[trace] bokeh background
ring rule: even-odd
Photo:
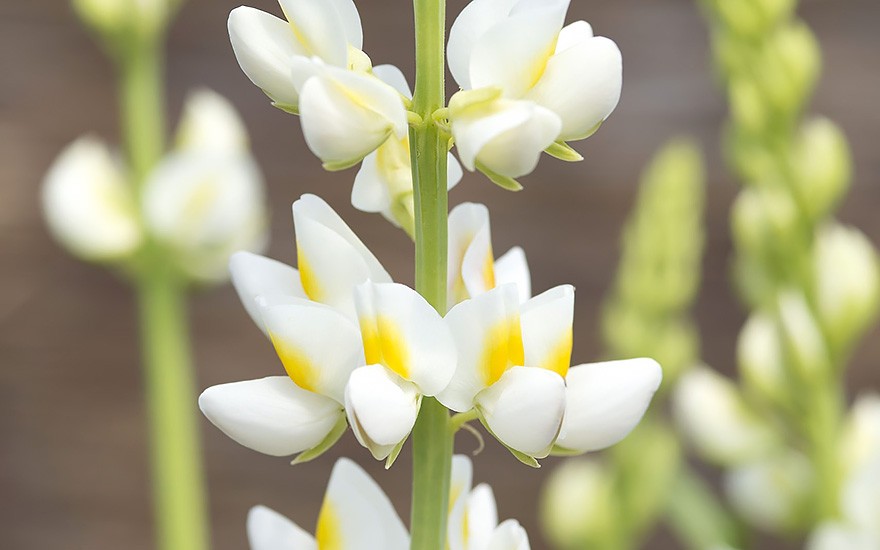
[[[73,260],[53,243],[42,223],[38,198],[42,174],[62,147],[86,131],[119,143],[115,82],[111,67],[64,0],[1,1],[0,6],[0,427],[0,549],[147,549],[152,547],[145,417],[132,294],[114,274]],[[598,32],[616,39],[625,57],[625,86],[620,106],[597,135],[577,145],[586,160],[576,165],[545,159],[518,194],[503,192],[478,175],[467,174],[449,202],[480,201],[490,204],[496,252],[520,243],[528,254],[536,292],[566,281],[577,286],[575,361],[598,358],[598,306],[614,275],[620,227],[633,201],[640,169],[667,138],[686,132],[700,141],[709,161],[707,240],[703,287],[696,310],[706,362],[727,373],[733,370],[736,336],[744,318],[729,284],[728,210],[738,187],[724,169],[718,141],[726,106],[712,79],[706,29],[693,1],[685,0],[575,0],[568,18],[589,20]],[[354,211],[348,199],[354,172],[326,173],[306,148],[296,119],[273,108],[237,67],[226,33],[225,19],[236,0],[188,0],[170,33],[168,52],[169,116],[176,120],[186,91],[205,85],[229,97],[243,115],[269,186],[272,214],[272,256],[292,263],[295,258],[289,204],[305,191],[322,195],[343,215],[399,281],[412,281],[412,248],[407,238],[380,218]],[[876,109],[880,91],[880,4],[873,0],[807,0],[800,12],[817,34],[824,51],[824,73],[812,110],[838,121],[851,140],[857,179],[839,215],[880,243],[880,109]],[[335,455],[353,456],[373,474],[405,516],[410,502],[408,453],[387,473],[349,435],[324,459],[296,467],[242,448],[202,421],[215,547],[219,550],[245,548],[244,514],[251,505],[264,502],[309,528],[313,525]],[[245,314],[230,286],[196,293],[191,308],[200,389],[218,383],[280,373],[275,354]],[[475,478],[493,485],[502,517],[518,517],[530,532],[535,549],[545,548],[537,521],[537,496],[551,459],[538,472],[522,466],[494,441],[476,461]],[[406,0],[359,0],[368,51],[375,63],[397,63],[411,79],[413,73],[411,8]],[[876,328],[864,341],[853,362],[848,384],[853,389],[880,388],[880,332]],[[662,532],[647,546],[652,549],[677,548]],[[252,6],[279,13],[273,0],[249,0]],[[476,442],[462,431],[457,448],[472,451]],[[449,0],[450,18],[462,8],[465,0]]]

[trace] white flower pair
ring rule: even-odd
[[[341,550],[405,550],[409,548],[409,535],[390,501],[373,479],[352,461],[344,458],[337,461],[333,469],[318,519],[314,537],[282,515],[264,506],[256,506],[250,510],[247,520],[247,531],[251,550],[315,550],[331,548]],[[530,550],[527,534],[515,520],[507,520],[499,525],[495,500],[490,487],[483,484],[471,490],[472,464],[467,457],[458,455],[453,458],[448,542],[450,550]]]
[[[167,247],[177,268],[188,276],[198,280],[213,280],[226,278],[228,257],[236,250],[259,250],[266,241],[266,213],[262,178],[248,150],[247,132],[231,104],[216,93],[202,90],[192,94],[186,102],[177,134],[176,148],[153,169],[139,191],[123,165],[102,142],[90,137],[81,137],[63,151],[48,172],[43,189],[43,208],[50,230],[69,251],[81,258],[96,261],[119,262],[131,259],[147,240],[154,240]]]
[[[460,279],[468,294],[477,296],[454,307],[444,319],[414,290],[395,283],[361,241],[323,200],[308,194],[293,205],[299,270],[247,252],[234,255],[231,262],[232,279],[249,314],[271,339],[288,375],[215,386],[203,392],[199,404],[208,418],[238,443],[275,456],[303,453],[297,460],[311,459],[333,444],[343,432],[347,419],[359,441],[377,458],[392,462],[413,427],[423,396],[436,396],[445,405],[458,412],[473,411],[496,436],[522,460],[534,464],[534,457],[546,457],[555,441],[563,450],[584,452],[612,444],[627,434],[641,417],[660,381],[660,368],[648,359],[579,366],[569,373],[574,290],[564,285],[520,304],[529,295],[510,283],[495,288],[496,270],[510,280],[528,280],[524,256],[516,248],[496,267],[488,240],[488,215],[480,205],[463,205],[452,214],[454,220],[471,213],[484,230],[449,241],[454,268],[449,285],[454,288]]]

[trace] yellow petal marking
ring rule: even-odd
[[[483,379],[487,386],[495,383],[511,367],[524,365],[524,353],[520,322],[518,314],[496,324],[488,333],[484,347],[482,363],[482,373]]]
[[[297,265],[302,286],[306,294],[309,299],[318,302],[322,302],[323,295],[323,291],[318,281],[317,277],[310,264],[306,259],[301,246],[297,243]]]
[[[365,354],[366,364],[382,364],[403,378],[409,380],[409,354],[402,333],[391,319],[381,316],[374,318],[361,318],[360,323]]]
[[[528,73],[529,77],[529,84],[528,89],[532,88],[536,85],[543,75],[550,59],[554,54],[556,49],[558,38],[558,34],[550,43],[544,53],[535,60],[530,68]]]
[[[572,331],[568,330],[562,338],[550,352],[540,366],[542,368],[553,371],[565,378],[570,367],[573,341],[572,335]]]
[[[283,365],[288,376],[301,388],[312,392],[316,392],[320,371],[303,351],[297,347],[277,337],[274,333],[270,332],[269,335],[277,354]]]
[[[494,261],[492,249],[490,245],[486,255],[483,266],[482,275],[484,284],[487,291],[493,289],[496,285]]]
[[[335,508],[329,500],[325,498],[319,516],[316,531],[316,538],[318,550],[342,550],[343,546],[343,538],[341,528],[341,523]]]

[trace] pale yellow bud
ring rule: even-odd
[[[790,532],[801,526],[805,518],[805,505],[812,489],[813,475],[809,461],[799,453],[789,452],[732,470],[725,476],[724,485],[731,502],[736,511],[750,524],[761,529],[773,532]]]
[[[586,459],[572,459],[567,461],[553,471],[545,488],[541,507],[542,521],[547,537],[559,548],[580,548],[609,528],[613,519],[612,510],[608,503],[613,502],[612,479],[611,472],[599,462]]]
[[[747,387],[762,397],[773,402],[777,402],[785,397],[786,387],[786,377],[784,367],[784,358],[778,330],[775,321],[771,316],[761,312],[757,312],[752,314],[744,326],[740,334],[737,347],[738,362],[741,375]]]
[[[795,183],[803,206],[812,219],[817,220],[828,214],[835,207],[850,185],[851,175],[851,155],[845,135],[832,121],[824,118],[816,118],[806,123],[801,130],[794,152],[793,164],[799,172]]]

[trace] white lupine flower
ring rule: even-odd
[[[409,546],[409,535],[389,499],[371,477],[352,461],[342,458],[337,461],[333,469],[318,519],[314,537],[282,515],[264,506],[254,506],[247,515],[247,534],[251,550],[372,550],[378,548],[385,550],[407,550]]]
[[[304,136],[311,151],[323,161],[326,168],[333,170],[349,167],[357,163],[392,137],[402,140],[408,134],[408,122],[401,95],[396,89],[370,73],[348,70],[323,63],[320,59],[297,57],[290,62],[294,73],[294,80],[300,93],[299,106]]]
[[[375,257],[349,227],[327,203],[315,195],[305,194],[292,206],[297,248],[297,269],[266,257],[244,252],[236,253],[231,257],[229,265],[233,283],[244,306],[258,327],[266,332],[256,298],[260,296],[281,295],[318,302],[334,307],[352,319],[356,319],[353,288],[364,281],[391,282],[391,278]]]
[[[859,336],[877,313],[877,307],[880,300],[880,269],[876,252],[867,237],[856,229],[836,224],[830,224],[819,230],[814,257],[818,311],[822,323],[838,343],[847,344]]]
[[[353,371],[345,389],[346,413],[358,441],[378,459],[390,458],[389,466],[414,426],[423,396],[435,396],[446,387],[455,370],[456,360],[454,340],[442,318],[430,304],[414,290],[399,284],[377,284],[368,281],[356,288],[357,311],[363,343],[365,358],[364,366]]]
[[[363,39],[360,18],[354,3],[350,0],[278,0],[287,21],[253,8],[242,6],[231,11],[228,21],[229,36],[238,62],[247,77],[282,108],[295,111],[298,106],[299,94],[294,75],[291,71],[291,61],[296,57],[317,57],[328,64],[346,69],[363,59],[362,45]]]
[[[235,441],[251,449],[273,456],[287,456],[311,450],[321,451],[333,444],[345,429],[345,415],[343,409],[344,388],[352,371],[364,363],[360,331],[352,320],[328,306],[284,295],[278,295],[259,299],[264,326],[288,375],[218,385],[206,389],[199,398],[199,406],[209,420]]]
[[[813,488],[813,471],[807,458],[797,453],[788,452],[734,468],[725,474],[724,487],[735,510],[752,525],[768,531],[779,532],[789,531],[798,527],[802,513],[801,506],[809,497]]]
[[[524,302],[531,298],[531,283],[530,274],[524,251],[519,247],[512,248],[496,260],[493,254],[489,213],[484,204],[464,203],[455,207],[449,214],[448,227],[448,304],[450,308],[459,302],[486,292],[498,286],[509,283],[516,284],[520,302]]]
[[[557,140],[562,122],[555,113],[530,101],[504,98],[500,88],[487,88],[472,91],[460,92],[453,96],[449,103],[449,116],[452,134],[462,163],[468,170],[480,169],[488,175],[515,178],[528,174],[536,167],[541,153]]]
[[[460,152],[464,165],[473,170],[473,157],[499,174],[514,177],[530,172],[537,161],[535,150],[541,140],[533,135],[541,131],[554,134],[544,148],[555,142],[587,138],[609,116],[618,103],[622,84],[622,58],[616,44],[607,38],[594,36],[590,25],[582,20],[563,27],[569,0],[474,0],[460,14],[451,28],[447,50],[451,74],[463,90],[496,90],[500,98],[491,103],[469,101],[469,112],[454,112],[450,101],[450,118],[456,141],[473,132],[485,142],[494,137],[517,147],[502,158],[500,146],[486,152],[472,145]],[[488,127],[467,131],[456,127],[465,124],[477,126],[476,119],[493,119]],[[535,106],[530,110],[514,103],[503,103],[502,100],[523,100]],[[530,131],[515,132],[510,129],[529,125]],[[544,109],[555,115],[553,124]],[[516,164],[515,157],[520,154],[526,157]]]
[[[747,407],[734,384],[724,377],[705,367],[700,367],[685,373],[675,389],[673,402],[675,417],[680,427],[698,451],[708,458],[722,464],[741,464],[766,454],[776,443],[776,438],[763,421]]]
[[[449,408],[459,412],[475,409],[490,432],[523,461],[535,465],[534,459],[547,456],[555,443],[564,450],[586,452],[616,443],[630,431],[642,416],[659,384],[661,373],[658,365],[650,359],[581,365],[570,369],[574,290],[569,286],[556,287],[520,305],[516,286],[507,284],[460,303],[449,312],[446,318],[456,340],[458,355],[458,368],[450,384],[437,398]]]
[[[264,184],[259,170],[247,147],[248,137],[243,123],[232,105],[223,97],[209,90],[201,90],[191,94],[186,101],[176,139],[178,147],[154,168],[144,183],[142,194],[142,205],[144,222],[151,234],[177,256],[180,267],[190,277],[201,280],[218,280],[228,276],[227,265],[230,255],[238,250],[257,251],[263,249],[268,239],[266,223],[268,216],[265,205]]]
[[[52,233],[69,251],[81,258],[93,260],[115,260],[129,256],[137,250],[143,239],[143,233],[138,217],[135,198],[119,164],[104,144],[91,137],[82,137],[66,147],[55,161],[45,177],[42,196],[44,215]]]
[[[354,306],[354,286],[368,280],[390,281],[390,277],[366,247],[325,201],[313,195],[305,195],[292,205],[297,240],[298,270],[269,258],[245,252],[236,253],[229,262],[233,283],[246,309],[256,324],[271,340],[288,376],[218,385],[204,391],[199,400],[203,413],[226,434],[245,446],[270,455],[284,456],[311,450],[316,454],[330,446],[345,428],[345,388],[355,368],[365,365],[363,341]]]
[[[175,153],[165,158],[151,173],[144,185],[142,201],[145,223],[152,234],[178,256],[181,268],[192,278],[205,280],[216,280],[227,276],[226,268],[230,255],[238,250],[261,250],[267,241],[265,199],[262,178],[256,165],[248,155],[219,152]]]
[[[380,213],[395,225],[404,228],[409,234],[414,235],[414,210],[412,169],[408,134],[401,139],[395,135],[390,138],[377,149],[365,157],[355,179],[351,199],[353,207],[366,212]],[[407,98],[412,98],[412,93],[404,76],[397,67],[390,65],[381,65],[373,68],[373,74]],[[452,154],[448,154],[447,169],[447,190],[452,189],[462,178],[462,169]]]
[[[468,457],[461,455],[453,456],[450,502],[450,513],[447,530],[447,541],[449,550],[529,550],[530,546],[527,533],[516,520],[507,520],[498,525],[497,508],[492,488],[485,484],[481,484],[472,489],[472,464]]]

